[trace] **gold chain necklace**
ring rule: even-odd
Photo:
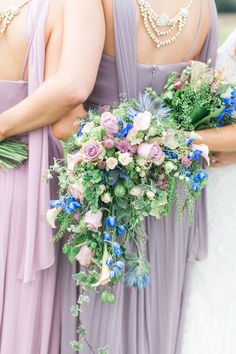
[[[187,20],[189,16],[190,10],[194,0],[189,0],[187,4],[179,10],[177,14],[172,18],[165,14],[158,15],[152,8],[149,3],[145,0],[137,0],[140,10],[141,15],[147,33],[152,40],[155,44],[157,48],[161,48],[163,46],[169,45],[175,41],[178,38],[186,24]]]
[[[4,34],[11,23],[17,15],[19,15],[22,8],[32,0],[25,0],[25,1],[18,5],[14,5],[9,8],[5,10],[0,11],[0,35]]]

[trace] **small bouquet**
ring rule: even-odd
[[[11,139],[8,139],[1,142],[0,143],[0,167],[1,167],[7,170],[7,169],[11,169],[20,166],[28,157],[28,150],[25,144],[22,143]]]
[[[176,121],[178,129],[183,129],[187,131],[200,130],[224,126],[235,123],[236,117],[236,85],[226,83],[224,80],[223,70],[211,68],[209,64],[192,61],[190,66],[183,70],[181,74],[177,73],[170,73],[167,83],[161,96],[166,106],[171,109],[170,116]]]
[[[47,171],[50,179],[55,172],[59,179],[59,199],[50,202],[52,207],[47,214],[48,221],[53,228],[59,227],[54,240],[56,241],[66,236],[63,250],[71,262],[77,260],[84,269],[74,276],[75,283],[85,290],[90,289],[99,290],[101,286],[112,286],[123,280],[128,287],[145,288],[150,283],[150,265],[145,257],[146,234],[141,222],[150,215],[158,219],[165,217],[170,213],[175,201],[180,215],[187,207],[191,215],[193,203],[207,183],[207,173],[200,167],[199,160],[201,155],[207,158],[208,150],[205,146],[196,147],[191,138],[186,138],[185,132],[177,130],[169,109],[165,108],[161,99],[150,89],[144,95],[140,95],[139,100],[123,100],[114,110],[106,106],[100,114],[90,111],[86,120],[81,126],[77,134],[71,137],[67,144],[67,156],[65,165],[58,161]],[[89,301],[87,296],[81,294],[77,304],[72,307],[72,315],[77,316],[80,312],[80,306]],[[71,343],[74,350],[80,351],[83,345],[82,341],[86,332],[82,325],[77,329],[82,339]],[[112,304],[116,298],[111,291],[101,289],[101,301]],[[179,195],[177,185],[183,185],[185,197]],[[129,253],[129,244],[136,245],[137,253]],[[108,353],[105,348],[99,348],[98,353]]]

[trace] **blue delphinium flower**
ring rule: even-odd
[[[83,134],[83,130],[86,124],[87,123],[83,123],[80,127],[80,128],[77,133],[77,137],[81,137]]]
[[[167,156],[172,159],[178,159],[179,155],[177,153],[170,151],[166,150],[168,151],[164,151]]]
[[[208,175],[206,171],[202,170],[203,171],[198,172],[193,178],[194,183],[199,183],[203,180],[209,177],[208,176]]]
[[[191,188],[192,191],[197,191],[201,190],[201,186],[197,183],[194,183]]]
[[[110,216],[106,218],[106,226],[111,227],[116,227],[117,225],[117,220],[116,216],[112,217],[113,216]]]
[[[119,261],[116,263],[116,267],[120,270],[123,270],[125,266],[123,262]]]
[[[193,139],[192,138],[188,138],[186,141],[186,145],[190,147],[192,147],[193,143]]]
[[[120,275],[120,271],[118,267],[114,267],[111,271],[110,274],[110,278],[115,278]]]
[[[112,257],[109,257],[106,262],[106,263],[110,268],[113,264],[113,260]]]
[[[127,232],[127,231],[124,225],[122,225],[118,227],[117,230],[118,235],[120,236]]]
[[[191,152],[189,156],[187,157],[191,158],[196,161],[199,161],[200,157],[201,156],[202,156],[203,151],[198,149],[196,150]]]
[[[129,123],[125,123],[123,126],[123,129],[119,132],[118,136],[121,138],[123,138],[127,136],[129,132],[133,127],[133,124]]]
[[[120,257],[121,256],[123,252],[120,246],[117,242],[114,242],[112,246],[114,253],[116,256],[116,257]]]
[[[111,237],[109,233],[108,232],[104,232],[103,237],[104,241],[106,242],[111,241],[112,238]]]
[[[71,196],[67,197],[65,197],[59,200],[50,201],[49,204],[54,207],[58,209],[62,207],[64,211],[68,214],[72,214],[76,210],[80,208],[81,208],[81,204],[75,198]]]

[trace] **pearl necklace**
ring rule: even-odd
[[[170,18],[165,14],[158,15],[152,8],[149,3],[145,0],[137,0],[140,10],[141,16],[143,20],[146,31],[149,36],[155,44],[157,48],[161,48],[162,46],[169,45],[175,41],[178,38],[186,24],[189,13],[194,0],[189,0],[185,7],[183,7],[178,11],[177,15],[172,18]],[[160,39],[163,37],[167,37],[167,39]]]
[[[8,27],[17,15],[19,15],[22,8],[32,0],[25,0],[25,1],[18,5],[14,5],[12,6],[8,9],[0,11],[0,24],[1,26],[0,31],[0,35],[1,35],[5,33]]]

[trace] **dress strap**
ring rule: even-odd
[[[207,62],[210,58],[212,62],[212,66],[215,66],[216,62],[217,54],[218,32],[218,15],[215,0],[208,0],[209,4],[210,12],[210,26],[207,38],[201,51],[199,58],[199,60],[203,62]]]
[[[27,68],[28,63],[29,55],[32,45],[37,27],[40,19],[41,11],[43,7],[45,4],[42,0],[39,4],[39,12],[37,18],[33,24],[29,39],[28,40],[28,45],[22,69],[21,80],[24,80]],[[27,15],[29,14],[30,8],[30,2],[29,5],[27,9]]]
[[[191,57],[194,51],[196,45],[199,39],[201,31],[201,25],[203,21],[204,16],[203,5],[203,1],[205,0],[201,0],[201,6],[199,22],[196,34],[191,47],[190,50],[189,50],[185,60],[183,61],[188,61]]]
[[[128,98],[137,97],[137,75],[136,52],[136,11],[135,4],[133,0],[113,0],[113,12],[114,20],[115,40],[116,56],[116,60],[118,83],[118,90],[120,94],[125,93]]]

